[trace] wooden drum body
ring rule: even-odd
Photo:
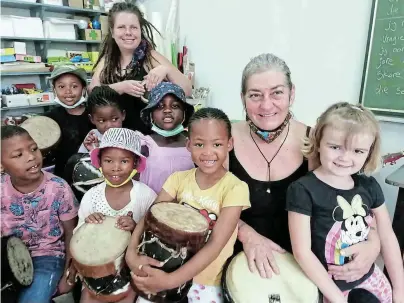
[[[207,220],[202,215],[192,208],[176,203],[161,202],[152,206],[145,217],[145,231],[143,235],[142,242],[139,246],[139,253],[165,263],[161,269],[167,272],[172,272],[176,270],[186,262],[198,251],[203,247],[207,240],[209,228]],[[176,289],[161,292],[155,296],[145,295],[138,291],[141,296],[154,302],[179,302],[187,296],[188,291],[192,284],[192,280],[188,282]]]
[[[43,116],[35,116],[29,118],[23,122],[20,126],[27,130],[27,131],[36,143],[43,156],[43,166],[45,167],[53,164],[54,158],[53,152],[59,142],[61,138],[61,130],[59,126],[53,119]]]
[[[85,223],[76,231],[71,240],[70,245],[70,251],[73,259],[73,263],[82,279],[84,285],[94,297],[105,302],[116,302],[126,297],[131,287],[130,283],[131,279],[130,275],[130,271],[124,260],[125,252],[130,240],[131,232],[121,230],[115,227],[116,218],[110,217],[106,217],[102,224],[93,224]]]
[[[1,238],[1,267],[2,265],[1,274],[1,301],[11,303],[17,301],[18,293],[25,287],[29,286],[33,282],[34,270],[33,263],[28,249],[21,239],[11,236]]]
[[[65,167],[64,175],[66,176],[65,179],[72,188],[75,194],[76,198],[80,201],[83,196],[88,190],[104,181],[102,174],[99,169],[95,168],[92,164],[88,153],[78,153],[71,156],[68,161]]]
[[[222,278],[222,286],[224,294],[225,302],[230,303],[303,303],[317,303],[319,299],[319,294],[316,285],[308,279],[297,263],[292,255],[288,253],[281,254],[274,252],[273,253],[280,270],[280,275],[272,275],[271,279],[267,279],[261,278],[258,272],[254,273],[250,272],[247,259],[243,251],[228,261],[224,268]]]

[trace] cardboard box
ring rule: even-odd
[[[83,4],[83,0],[68,0],[68,6],[70,7],[79,8],[83,9],[84,8]]]
[[[101,30],[87,29],[83,30],[79,30],[79,36],[81,40],[100,41],[102,40],[102,34]]]
[[[109,30],[108,20],[108,16],[101,15],[100,17],[99,15],[99,21],[101,25],[102,37],[102,38],[106,38],[105,37],[107,34]]]

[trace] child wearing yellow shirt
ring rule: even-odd
[[[197,168],[172,174],[167,180],[155,202],[163,202],[178,201],[182,204],[195,208],[207,218],[211,231],[209,238],[205,246],[181,267],[172,273],[168,273],[150,266],[156,264],[155,260],[137,254],[137,247],[144,229],[144,221],[140,220],[133,233],[131,242],[127,250],[126,260],[133,273],[133,280],[137,288],[145,293],[157,293],[164,290],[176,288],[193,278],[193,284],[188,294],[189,301],[198,299],[202,302],[223,302],[223,296],[220,282],[223,265],[232,254],[237,235],[237,224],[242,210],[250,206],[248,186],[223,167],[228,153],[233,147],[233,140],[231,136],[231,124],[227,116],[221,110],[213,108],[204,108],[194,113],[189,122],[189,139],[187,143],[187,147]],[[136,302],[148,302],[141,298]]]

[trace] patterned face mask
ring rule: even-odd
[[[273,130],[263,130],[259,128],[252,122],[248,116],[246,117],[247,121],[248,124],[252,132],[254,133],[260,138],[267,143],[271,143],[272,142],[277,138],[278,138],[288,124],[292,116],[290,112],[289,112],[285,119],[283,123],[275,129]]]

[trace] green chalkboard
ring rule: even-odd
[[[366,107],[377,112],[385,113],[402,116],[404,113],[404,0],[374,0],[373,5],[369,32],[369,36],[362,83],[361,96],[361,103]]]

